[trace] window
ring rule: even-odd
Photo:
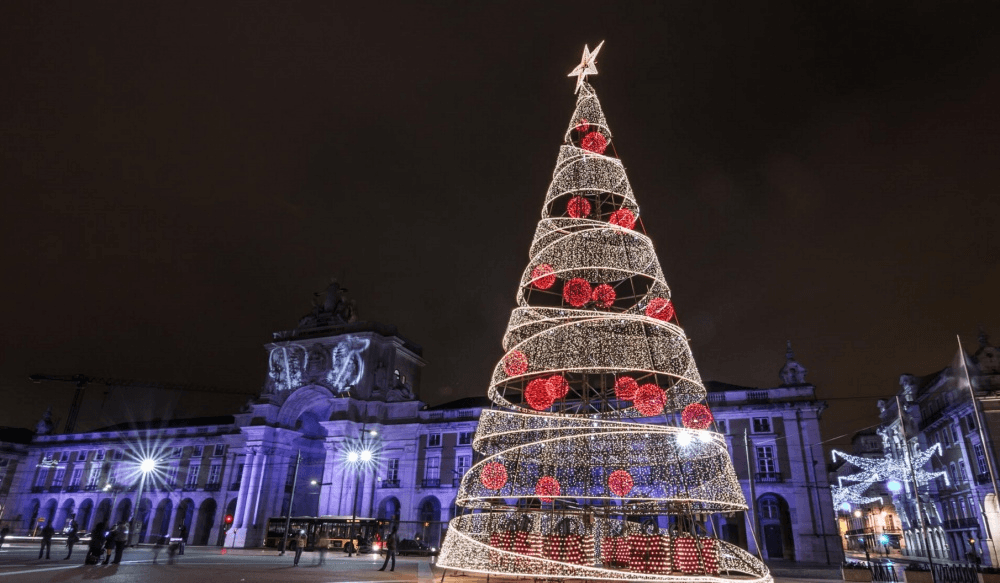
[[[85,450],[81,451],[80,450],[77,454],[76,461],[85,461],[87,458],[88,452]]]
[[[103,449],[98,449],[95,453],[95,458],[94,456],[95,461],[103,461],[105,458],[105,450]]]
[[[951,429],[952,439],[954,443],[959,443],[961,439],[957,423],[951,425]]]
[[[966,421],[968,429],[971,433],[977,429],[976,421],[974,415],[970,415],[966,417]]]
[[[892,515],[887,515],[885,519],[885,530],[890,531],[895,530],[894,519]]]
[[[766,417],[759,417],[757,418],[753,418],[752,423],[752,431],[755,433],[771,433],[771,427],[770,418]]]
[[[124,450],[118,449],[114,449],[116,450],[112,450],[112,459],[118,461],[124,459]]]
[[[934,437],[934,443],[941,443],[940,432],[935,432]]]
[[[716,420],[717,427],[719,432],[724,434],[727,433],[727,422],[724,420]]]
[[[96,488],[99,482],[101,473],[101,467],[94,465],[91,469],[88,479],[87,485],[88,489]]]
[[[428,447],[441,447],[441,433],[436,433],[434,434],[428,434]]]
[[[207,483],[214,485],[219,484],[221,479],[221,464],[211,464],[208,476]]]
[[[167,468],[166,477],[165,482],[168,487],[172,487],[176,486],[179,467],[174,465]]]
[[[427,480],[440,480],[440,458],[436,457],[426,459],[424,479]]]
[[[66,451],[61,453],[60,457],[60,461],[63,462],[68,462],[70,459],[70,452]]]
[[[958,481],[956,473],[956,468],[954,462],[950,463],[948,468],[949,476],[953,485],[957,485]]]
[[[465,474],[468,470],[471,465],[471,456],[458,456],[456,459],[456,478],[460,480]]]
[[[394,482],[398,481],[399,477],[399,459],[389,459],[387,464],[386,479],[387,481]]]
[[[988,474],[988,468],[982,444],[976,442],[973,447],[979,474]]]
[[[217,444],[214,446],[213,457],[220,457],[225,455],[226,448],[226,444]]]
[[[460,432],[458,440],[458,445],[469,445],[472,443],[474,432]]]
[[[49,467],[41,467],[38,472],[35,483],[35,487],[44,487],[45,484],[48,477]]]
[[[71,475],[70,481],[68,485],[71,487],[78,487],[82,480],[83,468],[75,468]]]
[[[203,445],[195,445],[192,449],[192,457],[203,457],[204,447]]]
[[[966,501],[962,498],[959,502],[960,513],[959,517],[963,519],[967,517],[967,508]]]
[[[54,488],[57,487],[62,487],[64,481],[65,475],[65,468],[57,468],[54,473],[52,482],[51,486]]]
[[[53,452],[44,452],[42,460],[43,463],[51,463],[53,460]]]
[[[170,456],[174,458],[178,458],[182,457],[183,451],[183,447],[174,447],[172,450],[172,456]]]
[[[959,480],[962,482],[968,481],[968,476],[966,468],[965,460],[960,460],[958,463]]]
[[[763,473],[772,473],[776,472],[776,466],[774,457],[773,446],[756,446],[756,455],[758,472]]]
[[[198,481],[200,472],[200,464],[190,464],[186,478],[185,487],[189,488],[193,488],[197,486]]]
[[[767,497],[760,500],[760,513],[762,519],[779,519],[780,515],[780,507],[777,500],[771,497]]]
[[[969,518],[975,518],[978,513],[979,513],[980,509],[971,496],[968,500],[969,506]]]

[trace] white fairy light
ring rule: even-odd
[[[437,563],[439,567],[479,573],[541,578],[712,583],[736,579],[749,583],[773,583],[766,566],[758,558],[724,541],[703,536],[708,514],[746,511],[747,505],[731,462],[725,437],[704,425],[670,426],[688,406],[705,403],[706,392],[683,329],[676,322],[670,291],[651,240],[636,222],[640,211],[621,161],[605,153],[613,138],[595,91],[584,79],[597,72],[594,61],[603,43],[592,52],[586,47],[577,75],[577,103],[560,151],[503,341],[505,355],[495,367],[487,393],[496,407],[482,412],[472,446],[479,460],[463,475],[454,504],[472,511],[451,520]],[[686,515],[690,520],[673,522],[674,533],[651,534],[626,517],[676,515]],[[636,423],[639,418],[660,418],[659,424]]]

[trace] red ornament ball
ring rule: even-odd
[[[587,199],[581,196],[576,196],[571,198],[567,205],[567,213],[573,218],[579,218],[589,216],[591,212],[591,204]]]
[[[609,221],[610,224],[619,226],[628,229],[634,229],[636,218],[632,211],[628,209],[623,208],[617,210],[610,216]]]
[[[552,502],[552,497],[559,496],[560,492],[560,484],[555,478],[548,476],[540,478],[536,485],[535,493],[544,502]]]
[[[485,465],[482,470],[480,479],[483,485],[488,489],[493,490],[497,490],[503,487],[506,483],[508,479],[508,475],[505,467],[502,463],[496,462],[490,462]]]
[[[682,412],[682,422],[684,426],[691,429],[700,430],[706,429],[711,426],[714,418],[709,408],[699,403],[693,403],[686,406]]]
[[[640,387],[634,378],[627,376],[621,376],[616,381],[614,386],[616,397],[621,400],[632,401],[635,397],[636,390]]]
[[[549,289],[556,283],[556,276],[553,268],[547,264],[540,264],[533,269],[531,274],[532,280],[532,285],[539,289]]]
[[[554,375],[548,378],[548,392],[553,401],[563,398],[568,394],[570,387],[569,382],[561,375]]]
[[[523,374],[528,370],[528,358],[522,351],[514,350],[505,355],[503,359],[503,366],[505,373],[509,376],[515,376]]]
[[[549,389],[549,383],[547,378],[538,378],[529,382],[524,392],[524,397],[531,408],[541,411],[548,408],[552,405],[554,400],[550,394]]]
[[[637,410],[644,416],[652,416],[660,414],[663,410],[665,403],[665,394],[663,390],[655,384],[649,383],[641,386],[636,390],[634,398],[634,403]]]
[[[577,125],[574,129],[580,133],[581,135],[586,134],[590,131],[589,121],[582,117]]]
[[[608,308],[612,306],[616,298],[615,290],[609,284],[601,284],[594,288],[592,295],[592,298],[600,308]]]
[[[625,470],[616,470],[610,474],[608,481],[608,485],[611,492],[615,495],[620,497],[624,497],[631,491],[634,486],[634,482],[630,473]]]
[[[665,322],[670,320],[674,317],[675,313],[674,307],[669,300],[662,298],[653,298],[648,304],[645,310],[645,314],[650,317],[661,320]]]
[[[569,304],[575,307],[582,307],[590,300],[592,291],[590,284],[587,280],[580,278],[574,278],[565,283],[563,290],[563,297]]]
[[[586,150],[599,154],[603,154],[607,147],[607,139],[599,132],[594,131],[586,134],[581,141],[581,147]]]

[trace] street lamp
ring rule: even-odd
[[[361,468],[359,464],[367,464],[372,460],[373,456],[372,452],[365,443],[365,434],[369,435],[373,437],[379,435],[375,429],[367,430],[363,424],[361,432],[361,451],[353,450],[348,453],[347,460],[354,466],[356,474],[355,494],[352,506],[352,518],[350,532],[350,547],[348,551],[348,557],[353,556],[353,552],[357,550],[360,555],[360,545],[354,545],[357,519],[358,501],[361,484]]]
[[[132,534],[137,531],[136,522],[138,515],[137,511],[141,503],[144,488],[149,474],[155,471],[157,464],[155,458],[145,458],[140,461],[139,466],[140,473],[139,478],[140,482],[135,503],[132,508],[132,513],[129,522],[130,522],[128,539],[128,544],[131,545]]]

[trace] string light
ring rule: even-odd
[[[496,407],[482,411],[473,444],[479,460],[463,475],[454,504],[469,511],[451,520],[437,564],[441,567],[480,573],[534,578],[718,583],[726,578],[748,583],[773,583],[764,563],[744,550],[723,541],[693,536],[704,527],[707,514],[746,511],[747,505],[730,459],[725,437],[709,430],[713,418],[705,404],[706,392],[684,331],[676,324],[668,286],[650,238],[634,229],[639,209],[621,160],[604,155],[613,137],[593,88],[583,79],[594,72],[595,52],[586,51],[580,67],[577,104],[558,157],[503,341],[505,355],[495,367],[487,394]],[[673,522],[672,533],[651,534],[625,516],[658,516],[681,513],[688,519]],[[687,427],[634,422],[637,418],[679,412]]]

